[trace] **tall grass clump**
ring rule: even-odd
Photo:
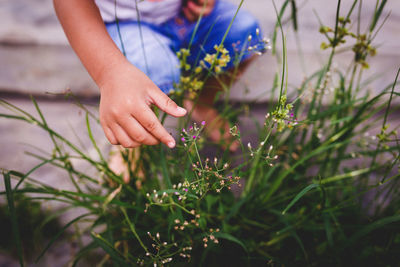
[[[247,109],[234,107],[227,101],[231,83],[221,73],[228,60],[238,62],[244,53],[263,53],[268,46],[268,40],[260,38],[260,43],[237,52],[237,58],[229,58],[222,44],[215,47],[215,53],[199,60],[198,66],[188,66],[186,59],[191,51],[184,49],[178,53],[183,69],[183,75],[173,96],[179,104],[187,98],[196,100],[207,79],[214,78],[222,84],[226,98],[218,101],[221,116],[230,121],[231,140],[222,140],[210,154],[208,142],[203,134],[209,123],[205,121],[193,123],[184,118],[178,122],[179,141],[176,149],[170,150],[161,145],[143,147],[138,151],[122,151],[122,156],[130,167],[129,180],[113,172],[93,137],[90,123],[96,121],[87,110],[86,120],[88,135],[98,155],[93,157],[83,152],[80,147],[49,126],[36,101],[32,99],[38,115],[34,116],[2,99],[0,103],[11,112],[0,114],[3,118],[20,120],[38,126],[48,133],[54,148],[50,156],[35,155],[42,162],[25,174],[14,170],[3,170],[6,190],[0,194],[6,196],[22,266],[24,262],[18,231],[21,218],[15,216],[13,198],[20,194],[45,201],[59,201],[72,208],[80,208],[85,211],[65,225],[49,242],[38,256],[37,262],[64,231],[72,231],[72,225],[78,225],[79,230],[72,234],[91,236],[90,242],[83,244],[70,263],[74,266],[94,251],[103,250],[102,258],[97,263],[106,266],[165,265],[182,266],[396,266],[400,261],[400,248],[399,139],[397,132],[399,125],[390,125],[390,116],[398,111],[397,101],[400,93],[396,90],[398,75],[375,96],[366,91],[367,82],[362,77],[363,71],[369,67],[368,59],[377,53],[374,41],[386,18],[381,17],[387,1],[376,1],[376,9],[365,32],[361,32],[362,1],[354,0],[349,10],[341,9],[341,0],[337,1],[336,20],[332,22],[321,21],[320,32],[327,38],[320,47],[330,52],[323,66],[298,84],[294,92],[288,93],[288,64],[282,18],[288,6],[292,8],[291,21],[297,30],[296,1],[287,0],[277,12],[276,32],[271,42],[272,50],[282,64],[271,89],[276,103],[267,107],[262,123],[255,122],[256,136],[248,145],[242,141],[247,132],[241,128],[237,117]],[[52,165],[67,171],[75,190],[63,190],[32,178],[32,174],[43,165]],[[353,51],[345,71],[333,67],[334,59],[341,50]],[[74,163],[79,160],[88,163],[98,171],[94,176],[74,167]],[[227,148],[230,142],[239,142],[239,153],[230,153]],[[281,36],[283,47],[281,56],[277,55],[276,36]],[[15,185],[11,187],[10,179],[15,179]],[[162,122],[166,115],[160,115]]]

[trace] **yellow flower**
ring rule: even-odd
[[[215,54],[209,55],[211,54],[206,54],[205,59],[204,57],[204,61],[210,64],[214,64],[213,63],[215,60]]]

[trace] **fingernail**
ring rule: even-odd
[[[170,149],[171,147],[171,149],[175,147],[175,141],[169,141],[171,142],[167,142],[169,143],[167,144]]]
[[[185,114],[186,113],[186,109],[182,108],[183,107],[178,107],[177,109],[179,113]]]

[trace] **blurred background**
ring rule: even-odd
[[[59,93],[68,88],[75,94],[83,97],[98,97],[98,90],[69,46],[67,41],[54,13],[51,0],[0,0],[0,58],[2,67],[0,74],[0,93],[44,95],[46,92]],[[302,0],[296,2],[298,6],[298,32],[294,34],[291,21],[285,24],[284,29],[287,36],[287,43],[289,71],[289,81],[294,85],[299,85],[303,78],[319,68],[328,54],[321,52],[320,45],[325,38],[322,34],[318,33],[319,25],[317,13],[323,23],[332,27],[335,16],[337,1]],[[376,39],[375,43],[378,47],[378,54],[370,60],[370,68],[363,77],[378,75],[375,85],[381,85],[393,80],[399,63],[400,53],[400,1],[388,1],[383,16],[391,14]],[[276,61],[267,54],[258,59],[249,72],[235,88],[232,95],[232,100],[251,101],[256,98],[260,101],[266,100],[277,67]],[[271,36],[276,22],[276,15],[271,0],[244,0],[243,8],[253,13],[259,20],[266,36]],[[363,14],[361,23],[367,28],[375,6],[376,0],[363,1]],[[339,67],[349,63],[349,54],[343,53],[343,61],[334,63]],[[342,1],[342,12],[348,11],[352,1]],[[243,98],[242,92],[244,85],[251,91]],[[283,20],[284,23],[290,16],[290,4]],[[279,10],[284,1],[279,0],[275,2]],[[238,4],[241,0],[230,0]],[[299,49],[303,54],[302,59],[299,55]]]
[[[99,97],[98,89],[91,79],[70,47],[54,13],[51,0],[0,0],[0,97],[24,109],[36,114],[28,95],[32,95],[37,99],[50,126],[63,134],[68,139],[74,140],[77,136],[85,142],[90,143],[87,137],[84,114],[70,101],[65,100],[61,94],[69,90],[82,101],[96,108]],[[323,23],[334,28],[337,1],[304,0],[296,2],[298,6],[298,32],[294,32],[290,20],[290,6],[283,19],[287,43],[289,89],[294,90],[304,79],[326,63],[329,51],[322,51],[319,46],[325,38],[319,31],[319,23],[316,13]],[[364,78],[368,77],[372,80],[367,89],[373,92],[379,92],[393,81],[400,64],[400,1],[388,1],[382,17],[391,13],[375,41],[378,51],[377,55],[369,60],[370,68],[365,71]],[[25,155],[25,152],[33,150],[32,145],[48,151],[52,148],[47,135],[41,130],[29,125],[13,120],[0,119],[0,168],[18,170],[26,173],[38,160]],[[258,58],[232,90],[231,100],[251,103],[250,107],[254,106],[255,114],[261,118],[265,115],[263,106],[268,105],[274,76],[279,67],[275,56],[268,53]],[[260,20],[264,35],[271,38],[276,22],[276,14],[271,0],[245,0],[243,8],[250,11]],[[61,189],[72,187],[65,173],[44,167],[35,174],[44,182],[57,183]],[[64,245],[49,253],[39,266],[53,266],[54,261],[67,261],[74,245]],[[367,28],[376,3],[374,0],[363,0],[362,31]],[[99,125],[93,125],[94,135],[101,149],[107,153],[110,148]],[[352,51],[344,51],[333,63],[336,68],[344,70],[352,58]],[[17,265],[0,248],[0,267]],[[342,12],[347,12],[352,1],[342,1]],[[279,9],[284,1],[277,0],[276,4]],[[65,215],[66,222],[74,216]],[[174,120],[166,123],[172,128]],[[96,153],[88,148],[87,153]],[[231,0],[238,4],[241,0]],[[282,47],[278,41],[278,50]],[[4,199],[0,198],[0,202],[4,204]],[[0,112],[5,111],[0,106]],[[4,188],[1,182],[0,189]]]

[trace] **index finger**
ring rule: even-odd
[[[150,108],[149,106],[146,106],[141,109],[140,110],[140,116],[139,116],[132,114],[141,125],[150,133],[156,138],[166,145],[170,148],[174,148],[176,143],[174,139],[166,130],[161,124],[158,119]]]

